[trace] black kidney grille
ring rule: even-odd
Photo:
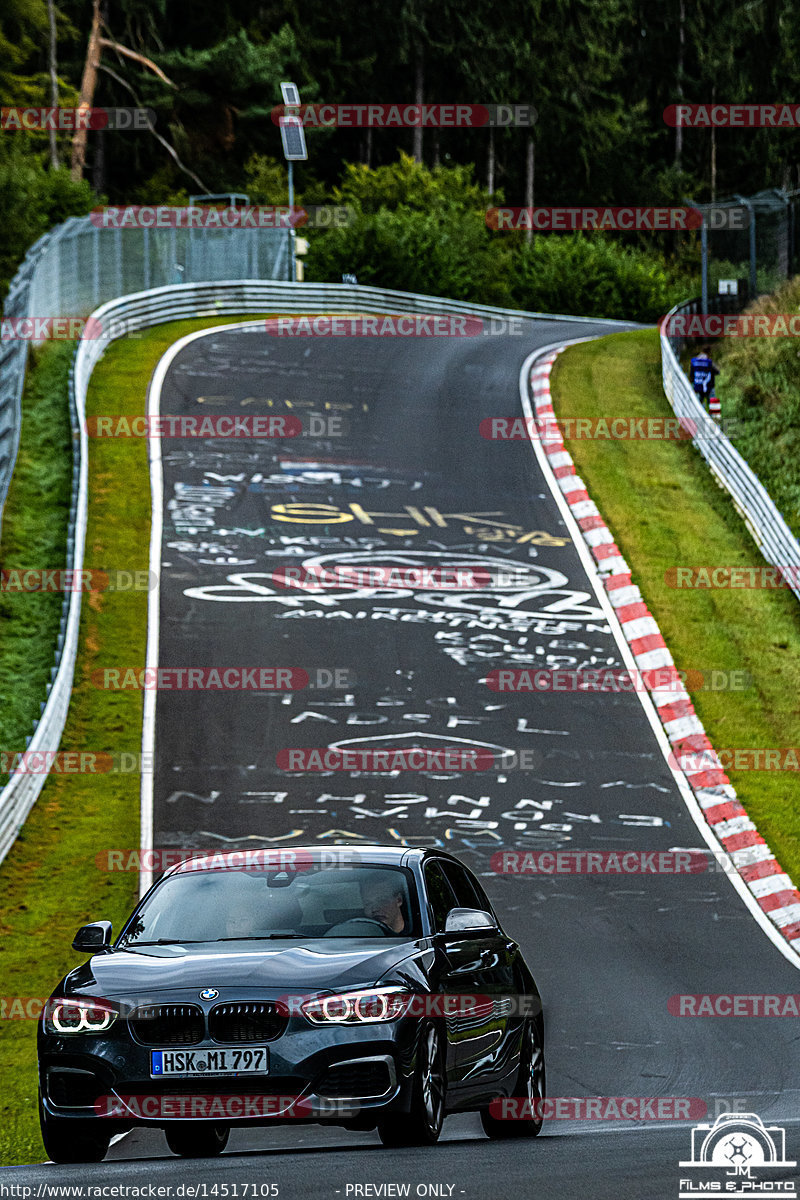
[[[275,1004],[267,1002],[237,1002],[216,1005],[209,1014],[209,1034],[214,1041],[229,1043],[255,1043],[272,1040],[282,1033],[286,1025],[286,1017],[279,1013]]]
[[[162,1004],[142,1007],[136,1010],[129,1018],[129,1025],[136,1039],[147,1045],[158,1046],[187,1045],[199,1043],[204,1039],[205,1030],[203,1010],[199,1006],[188,1004]]]

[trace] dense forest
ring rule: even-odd
[[[356,228],[317,238],[308,264],[318,278],[334,278],[344,263],[363,280],[416,287],[418,273],[406,263],[405,278],[391,279],[376,265],[403,235],[408,255],[426,252],[439,238],[454,243],[457,218],[465,231],[460,258],[483,263],[492,299],[531,305],[525,279],[556,266],[554,255],[579,262],[617,260],[629,274],[635,262],[668,293],[688,286],[686,246],[668,238],[618,237],[612,248],[600,237],[537,235],[514,260],[499,283],[498,269],[510,237],[490,233],[479,218],[491,202],[553,204],[677,204],[800,184],[800,129],[674,129],[664,122],[664,108],[677,102],[790,102],[800,96],[800,5],[794,0],[757,0],[743,5],[675,0],[654,7],[639,0],[509,0],[504,4],[447,0],[341,0],[337,3],[242,0],[101,0],[94,104],[109,107],[145,105],[156,113],[154,132],[89,132],[84,163],[74,167],[70,133],[0,131],[0,283],[4,288],[28,245],[56,222],[99,203],[184,202],[190,193],[240,191],[261,202],[285,202],[285,172],[273,110],[280,101],[280,80],[295,80],[304,102],[525,103],[539,115],[533,128],[308,130],[309,160],[295,171],[300,197],[308,203],[344,194],[361,208]],[[75,104],[79,98],[93,16],[93,0],[5,0],[0,21],[0,106]],[[480,283],[439,285],[450,294],[472,295]]]

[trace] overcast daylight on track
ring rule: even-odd
[[[2,924],[0,1198],[423,1198],[796,1196],[800,1153],[800,810],[798,806],[800,597],[796,330],[800,181],[796,0],[749,10],[677,4],[646,14],[626,0],[454,7],[424,1],[309,7],[112,0],[21,1],[0,17],[0,284],[0,920]]]

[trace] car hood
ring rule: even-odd
[[[392,942],[388,946],[384,938],[351,940],[324,938],[302,943],[240,943],[237,949],[218,945],[142,947],[97,955],[65,977],[63,991],[110,997],[191,989],[215,988],[227,996],[232,988],[275,990],[342,990],[375,984],[406,960],[423,959],[432,954],[429,940]]]

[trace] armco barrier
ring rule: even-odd
[[[789,566],[797,569],[788,573],[789,585],[800,600],[800,545],[767,492],[754,473],[729,440],[720,432],[720,437],[696,439],[694,444],[703,456],[719,485],[727,490],[765,559],[773,566]],[[669,339],[662,328],[661,337],[662,370],[664,391],[677,417],[692,420],[701,428],[709,417],[680,366],[676,353],[677,339]],[[694,311],[689,304],[674,307],[667,316]]]
[[[357,312],[474,315],[486,318],[523,318],[597,325],[596,319],[523,312],[357,285],[280,283],[269,281],[247,280],[194,283],[161,287],[111,300],[91,314],[104,330],[104,338],[80,340],[74,359],[70,380],[70,405],[76,465],[68,542],[67,569],[82,570],[87,513],[87,440],[84,430],[85,404],[90,375],[111,340],[142,328],[182,318],[270,312]],[[76,660],[81,592],[66,593],[56,657],[46,703],[28,746],[29,751],[57,750],[66,721]],[[0,794],[0,863],[4,859],[45,783],[48,775],[15,773]],[[609,321],[609,326],[630,327],[630,323]]]
[[[4,318],[86,317],[101,303],[145,288],[200,281],[226,280],[232,277],[267,280],[285,278],[288,267],[288,231],[280,229],[126,229],[100,228],[88,216],[69,219],[33,243],[12,282],[4,306]],[[27,340],[0,341],[0,520],[13,469],[19,440],[20,408],[28,350]]]

